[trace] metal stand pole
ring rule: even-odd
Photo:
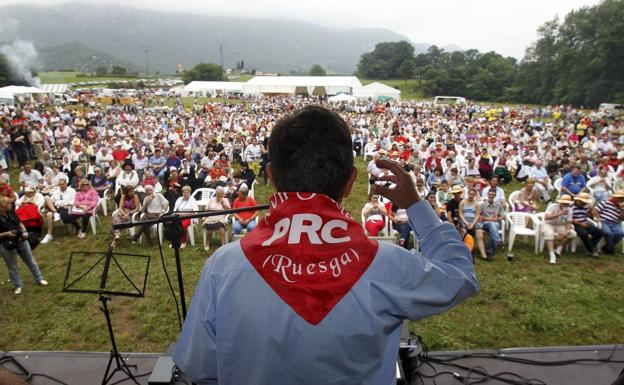
[[[183,218],[176,214],[172,214],[168,216],[168,220],[163,224],[164,228],[164,237],[171,242],[171,245],[174,250],[174,254],[176,263],[176,269],[178,281],[179,292],[182,310],[183,321],[185,320],[187,312],[183,280],[183,276],[181,264],[180,250],[181,242],[180,242],[184,234],[182,223]]]
[[[181,303],[183,320],[185,320],[187,315],[187,309],[186,305],[184,288],[183,281],[182,269],[181,265],[180,250],[179,246],[174,249],[175,254],[176,266],[178,280],[180,297]]]
[[[111,340],[112,348],[105,373],[102,381],[102,385],[106,385],[112,378],[116,372],[120,371],[127,375],[128,378],[132,380],[135,384],[140,385],[131,372],[129,367],[137,368],[137,365],[127,365],[126,363],[119,353],[116,343],[109,311],[106,303],[112,298],[110,296],[100,295],[99,299],[102,303],[101,311],[104,313],[107,323],[109,334]],[[115,367],[109,374],[113,360],[115,361]]]
[[[126,374],[135,384],[140,385],[131,372],[130,367],[138,368],[136,365],[127,365],[119,353],[117,347],[112,326],[110,315],[107,304],[107,303],[112,297],[104,295],[100,291],[99,299],[102,303],[101,311],[104,313],[106,320],[110,338],[111,340],[112,348],[108,363],[107,368],[102,381],[102,385],[106,385],[112,378],[116,372],[120,371]],[[106,288],[106,284],[110,268],[111,261],[113,257],[113,247],[109,245],[105,258],[105,262],[102,276],[100,284],[100,290],[104,290]],[[109,375],[109,373],[114,358],[116,366]]]

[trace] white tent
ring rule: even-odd
[[[252,95],[271,94],[310,95],[336,95],[340,93],[352,94],[355,88],[361,87],[361,84],[357,77],[353,76],[256,76],[245,83],[244,88],[244,93]]]
[[[372,99],[376,100],[380,98],[391,98],[396,100],[400,100],[401,91],[397,89],[391,87],[385,84],[377,82],[373,82],[354,91],[354,95],[361,99]]]
[[[244,82],[233,82],[211,81],[193,81],[186,85],[182,90],[182,95],[185,96],[193,95],[202,96],[211,96],[213,97],[220,94],[233,93],[242,93],[243,91]]]
[[[14,106],[12,105],[14,105],[13,95],[9,94],[0,93],[0,105]]]
[[[352,102],[357,100],[359,99],[355,96],[341,93],[341,94],[336,95],[328,98],[328,101],[331,102],[337,103],[342,102]]]
[[[64,84],[60,83],[62,84],[42,84],[42,88],[45,93],[57,94],[61,94],[66,92],[70,89],[69,88],[68,84]]]
[[[12,86],[8,86],[0,88],[0,92],[1,94],[16,95],[35,94],[44,93],[44,91],[36,87],[18,86],[10,85]]]

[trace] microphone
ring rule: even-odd
[[[183,219],[192,219],[223,215],[234,214],[242,212],[257,211],[261,211],[269,209],[270,205],[266,204],[262,205],[226,210],[212,211],[176,211],[164,214],[157,219],[113,224],[112,227],[115,230],[127,229],[132,227],[152,225],[159,223],[165,224],[169,224],[174,222],[178,222]]]

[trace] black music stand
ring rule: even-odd
[[[130,370],[131,366],[136,369],[136,365],[128,365],[118,351],[107,303],[113,296],[144,297],[146,284],[149,268],[150,256],[130,254],[113,254],[113,249],[111,245],[106,252],[71,252],[63,286],[63,292],[98,294],[99,300],[102,304],[101,310],[105,316],[112,347],[105,374],[102,381],[102,385],[106,385],[117,372],[122,372],[137,385],[140,385]],[[132,258],[136,262],[137,260],[145,263],[145,271],[134,271],[129,274],[124,270],[118,259],[122,257]],[[111,270],[111,266],[118,271],[117,276],[109,277]],[[114,359],[116,367],[109,373]],[[140,288],[141,283],[136,279],[142,277],[142,288]],[[135,275],[134,279],[131,275]]]
[[[249,211],[268,210],[270,205],[263,205],[218,211],[179,212],[175,211],[171,213],[165,214],[156,219],[133,222],[117,223],[112,225],[114,230],[118,230],[140,226],[155,225],[162,225],[164,229],[164,238],[171,242],[175,257],[179,292],[183,319],[186,319],[187,312],[180,255],[180,241],[183,234],[182,220],[203,218],[212,216],[232,214]],[[162,247],[160,240],[159,247]]]

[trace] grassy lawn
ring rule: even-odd
[[[394,88],[401,90],[401,99],[404,100],[427,100],[432,98],[425,97],[420,87],[420,80],[416,79],[410,79],[406,80],[400,79],[366,79],[362,78],[360,80],[363,85],[366,85],[371,83],[376,82],[382,83]]]
[[[476,262],[476,269],[481,285],[480,293],[444,315],[412,323],[412,328],[423,336],[430,348],[435,350],[621,343],[624,320],[624,264],[622,255],[611,256],[596,260],[585,256],[582,244],[575,255],[564,255],[557,266],[548,266],[546,254],[534,255],[531,240],[524,240],[520,237],[514,246],[515,262],[507,262],[502,251],[494,262]],[[35,286],[27,269],[20,263],[20,272],[25,283],[23,295],[14,297],[3,263],[0,272],[3,284],[0,288],[0,350],[67,350],[108,351],[109,342],[104,320],[96,295],[62,293],[61,289],[70,251],[104,251],[109,240],[110,217],[100,215],[102,222],[95,237],[90,233],[84,241],[68,236],[65,227],[55,228],[55,241],[37,248],[35,254],[45,277],[51,284],[47,287]],[[123,351],[163,351],[177,338],[178,330],[175,309],[163,271],[157,247],[150,248],[125,241],[115,251],[121,253],[147,254],[152,256],[145,298],[115,298],[109,303],[118,344]],[[209,256],[201,247],[201,236],[196,234],[196,246],[182,250],[182,260],[187,298],[189,302],[202,267]],[[351,196],[345,202],[346,208],[359,220],[361,208],[366,200],[366,162],[360,159],[356,162],[360,174]],[[164,259],[170,276],[174,279],[175,267],[171,249],[166,246]],[[265,203],[271,191],[267,186],[259,185],[256,193],[257,203]],[[130,271],[139,269],[138,262],[123,265]],[[12,169],[12,180],[17,180],[16,169]],[[518,186],[506,187],[507,194]]]
[[[41,83],[45,84],[64,83],[75,83],[93,81],[116,80],[132,80],[137,78],[135,77],[125,77],[105,76],[101,77],[95,76],[78,77],[79,72],[73,72],[56,71],[52,72],[42,72],[38,74],[40,79]]]

